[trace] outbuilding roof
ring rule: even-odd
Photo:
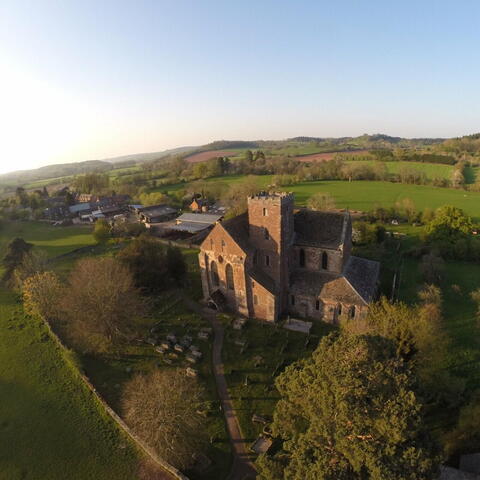
[[[184,213],[176,219],[178,223],[179,222],[183,222],[200,223],[212,225],[223,218],[223,215],[219,214],[197,213]]]
[[[73,205],[69,206],[69,211],[72,213],[77,213],[83,211],[89,210],[91,207],[90,203],[88,202],[82,202],[84,203],[80,203]]]

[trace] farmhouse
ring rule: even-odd
[[[313,318],[336,323],[342,318],[361,319],[366,313],[370,302],[376,297],[380,263],[351,256],[352,239],[352,225],[349,213],[320,212],[305,209],[295,210],[293,193],[263,193],[248,198],[248,213],[217,224],[202,243],[199,258],[204,298],[212,306],[219,308],[225,307],[246,316],[271,321],[275,321],[285,314],[303,318]]]

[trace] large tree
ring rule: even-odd
[[[435,477],[440,459],[423,423],[421,403],[416,393],[416,379],[406,364],[397,354],[394,341],[377,336],[332,334],[322,340],[310,359],[298,362],[289,367],[277,378],[276,385],[281,396],[274,413],[273,434],[283,439],[283,450],[270,457],[261,457],[258,462],[261,479],[318,480],[430,480]]]
[[[180,250],[173,248],[166,249],[160,242],[154,238],[146,235],[142,235],[136,238],[123,250],[119,253],[118,258],[121,262],[128,266],[133,273],[135,280],[137,286],[147,292],[153,292],[177,285],[181,284],[184,278],[186,270],[186,265]]]
[[[145,309],[145,303],[134,284],[134,278],[127,266],[111,257],[96,259],[87,258],[79,261],[71,272],[66,293],[63,297],[62,308],[67,322],[66,333],[70,339],[78,348],[88,351],[104,351],[114,346],[128,338],[135,321]]]
[[[9,284],[13,277],[15,269],[21,265],[23,261],[25,256],[32,248],[33,244],[25,242],[23,238],[18,237],[11,240],[9,244],[7,245],[6,252],[2,260],[2,264],[4,268],[3,281]]]
[[[122,410],[125,420],[136,434],[140,437],[164,459],[178,468],[185,469],[191,467],[194,462],[194,455],[203,452],[208,441],[205,434],[206,424],[205,418],[196,412],[204,401],[204,391],[197,379],[188,377],[181,370],[162,370],[154,371],[148,374],[138,374],[131,379],[125,387],[122,399]]]
[[[469,235],[472,229],[472,223],[471,218],[466,215],[460,208],[447,205],[439,208],[436,212],[435,217],[426,227],[425,232],[427,242],[439,250],[442,254],[450,256],[455,253],[454,249],[458,242],[465,242],[469,240]]]

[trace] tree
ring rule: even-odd
[[[394,341],[397,347],[397,354],[405,361],[410,363],[414,366],[421,381],[423,394],[429,400],[451,406],[457,404],[464,387],[464,382],[456,377],[445,368],[447,362],[446,353],[449,349],[449,341],[445,332],[442,311],[442,298],[440,289],[432,285],[427,285],[419,293],[419,303],[412,307],[400,302],[392,304],[384,297],[378,302],[370,306],[368,315],[366,319],[353,322],[344,322],[341,327],[351,333],[361,334],[378,335]]]
[[[61,310],[60,305],[62,297],[65,293],[64,288],[61,284],[57,276],[52,272],[40,272],[32,275],[25,279],[22,286],[22,292],[25,311],[31,315],[37,315],[49,322],[55,323],[61,316]]]
[[[480,392],[476,391],[468,403],[460,409],[457,424],[451,431],[447,433],[444,440],[446,453],[450,456],[466,453],[477,453],[480,447]]]
[[[427,242],[439,249],[442,254],[448,255],[452,256],[453,250],[457,242],[467,239],[472,229],[472,221],[462,210],[453,206],[448,205],[438,208],[434,219],[428,223],[425,229],[426,238]]]
[[[139,199],[141,204],[145,206],[150,206],[164,204],[170,204],[171,202],[170,198],[162,192],[154,192],[150,193],[143,193],[139,195]]]
[[[3,276],[3,281],[10,285],[15,269],[20,266],[26,254],[33,248],[33,244],[25,242],[24,238],[17,237],[10,241],[11,242],[7,245],[6,252],[2,260],[2,264],[5,270]]]
[[[275,381],[281,397],[274,410],[273,434],[283,439],[283,450],[269,458],[264,458],[258,463],[260,479],[283,479],[296,480],[313,479],[336,480],[431,480],[437,473],[440,460],[436,446],[430,438],[423,420],[423,407],[417,395],[415,376],[402,359],[397,356],[394,341],[377,336],[331,335],[323,339],[311,358],[291,365]]]
[[[41,273],[45,271],[47,267],[47,256],[45,252],[41,250],[29,250],[23,257],[21,264],[15,268],[12,280],[16,288],[21,289],[25,280],[37,273]]]
[[[315,210],[331,210],[335,209],[335,202],[333,197],[329,193],[323,192],[317,192],[310,197],[307,203],[308,208]]]
[[[107,222],[103,219],[100,219],[96,221],[93,233],[93,236],[95,240],[98,244],[104,244],[107,242],[111,235],[110,228]]]
[[[478,288],[470,293],[470,295],[472,299],[476,304],[477,308],[476,312],[477,322],[480,326],[480,288]]]
[[[427,283],[432,284],[438,284],[441,282],[445,268],[444,262],[442,258],[432,253],[428,253],[430,254],[423,255],[419,267],[420,272],[424,278]]]
[[[176,285],[179,286],[183,283],[187,270],[187,266],[183,255],[181,251],[178,247],[173,247],[171,246],[167,248],[166,254],[166,258],[167,270],[169,273],[169,275]]]
[[[186,265],[180,250],[176,248],[169,248],[167,249],[154,238],[143,235],[133,240],[125,249],[118,254],[118,259],[128,267],[134,276],[136,285],[143,290],[147,292],[157,292],[172,286],[181,284],[184,278],[186,271]]]
[[[229,208],[229,217],[233,217],[239,215],[247,210],[247,197],[256,194],[261,188],[256,177],[254,176],[248,176],[240,182],[234,184],[227,190],[222,198],[222,202]]]
[[[86,258],[79,261],[71,272],[68,283],[68,289],[62,300],[61,307],[67,321],[66,334],[76,346],[87,351],[105,351],[117,345],[128,338],[136,318],[142,315],[146,307],[145,303],[135,286],[133,276],[127,267],[117,260],[109,257],[98,259]]]
[[[167,370],[163,369],[154,371],[145,375],[139,374],[135,376],[127,383],[123,392],[121,404],[124,418],[126,422],[138,436],[157,452],[159,456],[179,469],[187,469],[193,465],[196,454],[203,453],[207,444],[207,439],[205,435],[206,421],[197,411],[204,401],[204,390],[196,379],[187,377],[181,370]]]

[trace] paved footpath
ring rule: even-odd
[[[206,319],[212,324],[214,335],[213,351],[212,355],[214,374],[216,382],[218,394],[221,402],[225,417],[227,428],[233,448],[233,462],[231,471],[228,480],[241,480],[254,479],[256,476],[256,471],[250,459],[251,455],[248,450],[248,445],[244,440],[241,434],[238,421],[228,392],[221,355],[223,345],[224,329],[221,323],[217,318],[216,313],[212,310],[203,307],[196,302],[184,296],[186,305]]]

